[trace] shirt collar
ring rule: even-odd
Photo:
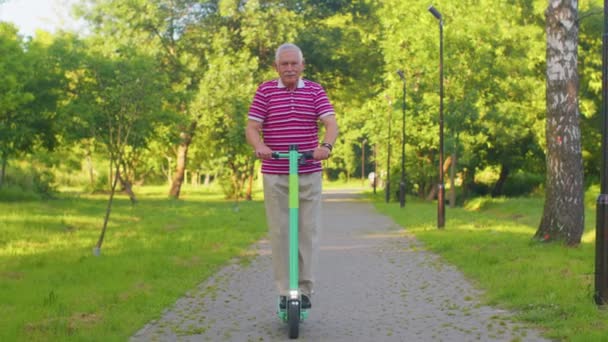
[[[298,81],[297,88],[304,88],[305,86],[304,81],[300,78]],[[277,87],[280,88],[285,88],[287,87],[283,84],[281,79],[279,77]]]

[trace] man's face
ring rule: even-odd
[[[304,64],[302,60],[300,60],[298,52],[295,50],[288,49],[281,52],[277,61],[275,61],[275,67],[280,76],[281,80],[286,87],[293,89],[297,86],[297,83],[304,68]]]

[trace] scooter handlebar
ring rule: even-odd
[[[306,160],[310,160],[314,159],[313,154],[314,156],[314,151],[306,151],[299,153],[300,155],[299,161],[302,163]],[[276,159],[289,158],[289,154],[287,153],[272,152],[271,158]]]

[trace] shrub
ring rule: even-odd
[[[32,201],[39,200],[43,197],[41,195],[34,192],[25,190],[18,185],[8,184],[4,184],[0,189],[0,201],[10,202],[13,201]]]
[[[47,167],[33,164],[28,162],[20,162],[14,165],[9,165],[6,172],[5,179],[5,183],[3,187],[7,187],[5,195],[12,198],[16,196],[20,197],[14,192],[19,191],[26,193],[31,193],[40,195],[42,197],[51,198],[56,192],[56,186],[54,183],[55,178],[52,172]],[[24,196],[29,198],[29,194]]]
[[[508,177],[503,189],[503,195],[509,197],[515,197],[529,195],[535,192],[538,188],[542,186],[544,182],[544,176],[542,175],[529,173],[522,171],[520,171],[513,174]]]

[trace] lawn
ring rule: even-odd
[[[0,341],[79,341],[84,340],[123,341],[150,320],[159,316],[161,311],[213,273],[222,265],[236,257],[246,261],[246,248],[264,235],[266,230],[261,201],[233,203],[212,192],[185,188],[181,200],[168,200],[165,188],[145,188],[138,191],[140,202],[132,206],[124,196],[119,196],[114,205],[101,256],[93,256],[92,250],[100,233],[108,195],[63,195],[56,199],[41,201],[0,202],[0,334]]]
[[[542,216],[543,201],[540,197],[505,199],[482,198],[471,201],[463,208],[446,208],[446,223],[444,229],[436,229],[437,211],[436,202],[432,203],[408,198],[405,208],[401,209],[397,203],[385,204],[380,196],[370,196],[380,212],[387,214],[423,243],[427,249],[437,253],[447,262],[456,266],[479,288],[485,291],[484,303],[514,311],[517,318],[540,328],[551,339],[570,341],[608,341],[608,311],[599,309],[593,301],[595,246],[594,232],[595,220],[595,205],[593,199],[599,192],[594,187],[587,196],[586,229],[581,246],[570,248],[555,244],[540,243],[532,240]]]
[[[244,263],[248,259],[247,248],[266,233],[263,205],[260,192],[255,193],[255,201],[228,202],[214,191],[185,187],[180,200],[168,200],[165,187],[147,187],[136,190],[140,201],[132,206],[125,196],[117,196],[101,255],[95,258],[92,252],[102,225],[107,195],[64,194],[55,199],[0,202],[0,341],[124,341],[186,293],[231,260]],[[517,318],[541,329],[548,338],[571,341],[608,341],[608,310],[599,310],[593,302],[595,199],[598,191],[594,188],[587,193],[586,231],[580,246],[573,248],[531,241],[542,214],[542,199],[537,197],[509,199],[477,198],[462,207],[446,208],[446,229],[436,229],[436,203],[409,198],[404,209],[397,203],[384,204],[382,192],[367,195],[380,212],[390,216],[429,249],[460,269],[476,286],[485,292],[484,303],[513,311]],[[327,188],[343,188],[349,184],[328,184]]]

